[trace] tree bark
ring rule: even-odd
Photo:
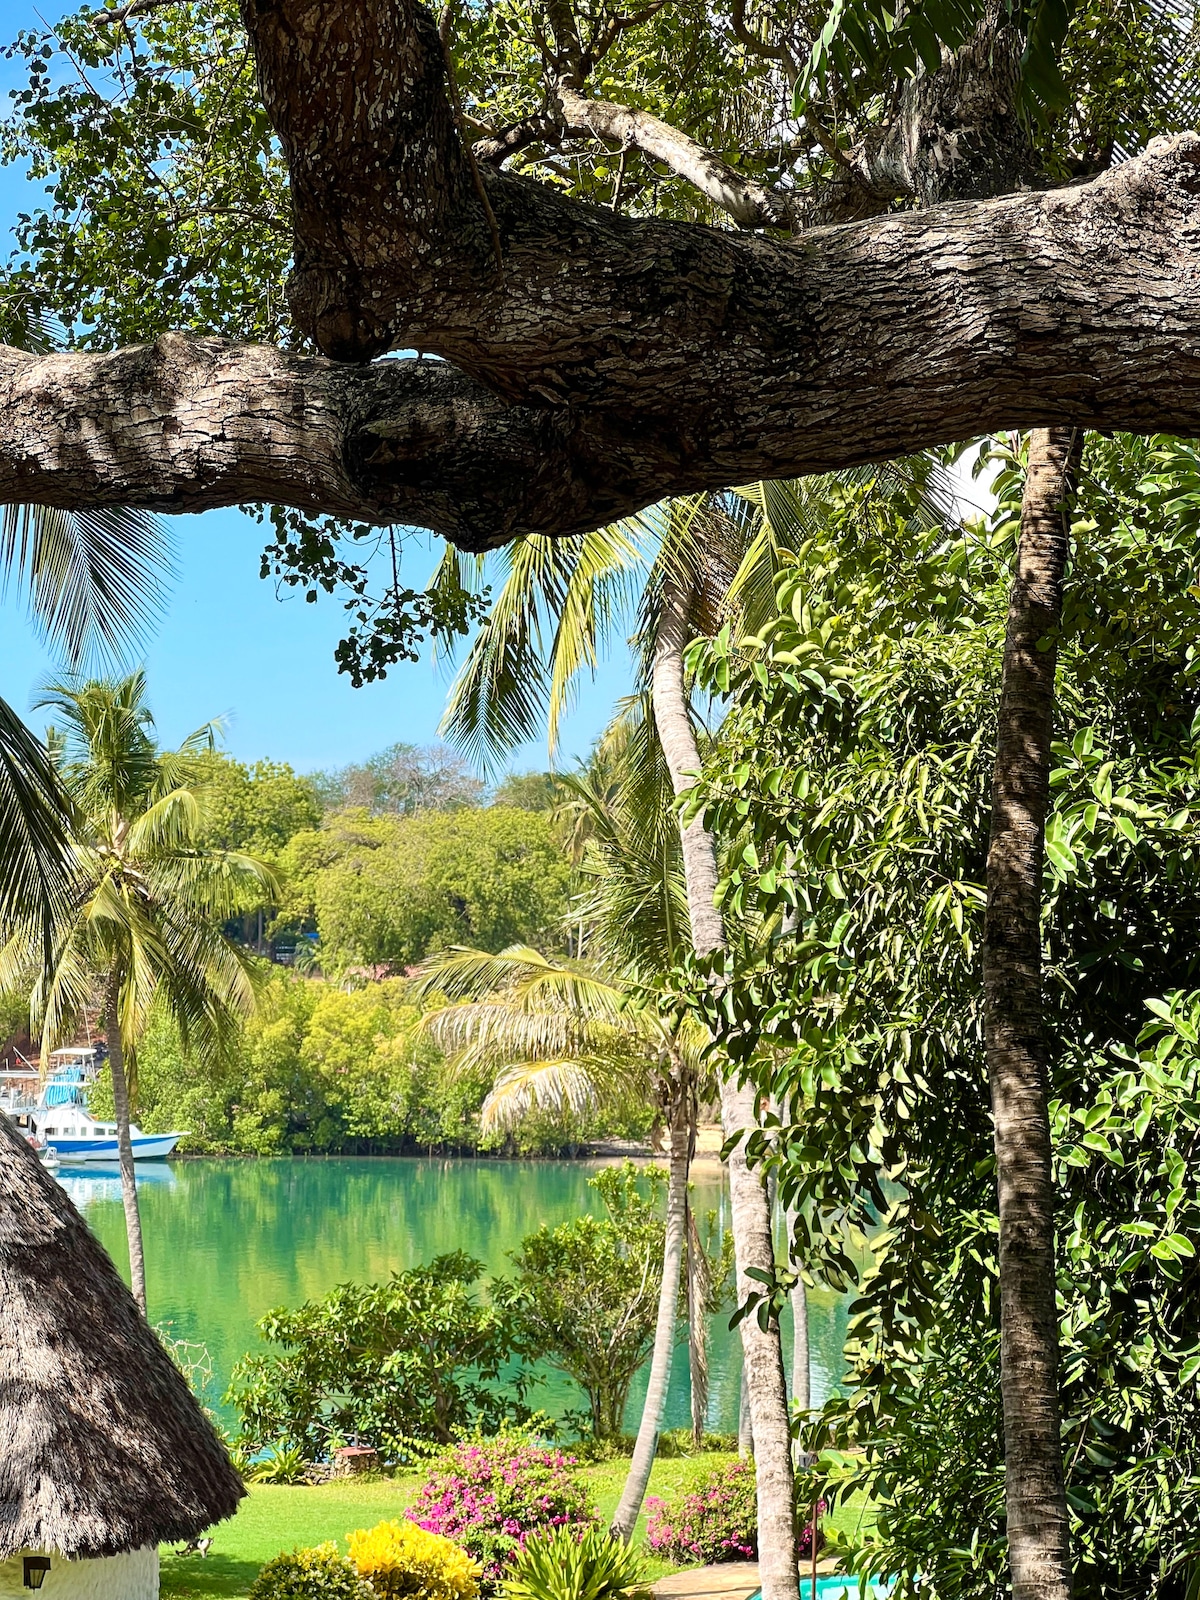
[[[778,1320],[772,1317],[764,1331],[753,1314],[741,1320],[743,1367],[749,1397],[756,1473],[760,1575],[764,1600],[798,1600],[798,1579],[791,1450],[786,1385]],[[767,1187],[747,1163],[744,1136],[758,1124],[754,1092],[731,1073],[721,1077],[722,1129],[727,1140],[738,1139],[728,1159],[738,1296],[740,1304],[762,1286],[747,1275],[751,1267],[770,1274],[776,1265]],[[670,583],[663,596],[655,643],[651,693],[656,727],[676,795],[691,787],[702,765],[688,710],[682,656],[689,634],[686,598]],[[723,923],[715,902],[718,878],[716,852],[701,815],[680,828],[693,947],[702,956],[726,948]]]
[[[107,980],[105,1002],[105,1022],[116,1120],[118,1131],[119,1165],[123,1205],[126,1223],[132,1293],[143,1315],[147,1315],[147,1303],[142,1232],[130,1131],[131,1121],[128,1085],[125,1072],[123,1045],[119,1017],[119,983],[115,972]]]
[[[793,1407],[805,1413],[811,1408],[810,1349],[807,1292],[803,1280],[798,1278],[790,1296],[793,1319],[793,1340],[791,1396]],[[785,1222],[789,1263],[798,1272],[802,1264],[794,1255],[795,1225],[796,1213],[790,1210],[785,1214]]]
[[[682,1262],[687,1230],[687,1189],[692,1143],[691,1092],[689,1083],[676,1081],[671,1110],[669,1171],[662,1279],[647,1390],[629,1471],[611,1526],[612,1532],[627,1543],[632,1537],[649,1483],[668,1393],[676,1334]]]
[[[745,1364],[743,1364],[739,1379],[739,1396],[737,1437],[739,1457],[746,1458],[753,1455],[753,1439],[750,1414],[749,1395]]]
[[[698,1450],[702,1447],[706,1427],[710,1389],[707,1302],[711,1281],[694,1214],[689,1204],[688,1208],[687,1285],[690,1397],[693,1447]]]
[[[526,304],[519,318],[506,299],[517,293],[518,265],[506,255],[501,295],[490,255],[451,292],[450,272],[423,313],[429,326],[403,336],[460,364],[404,360],[341,366],[307,354],[176,335],[107,355],[72,353],[40,358],[0,349],[0,503],[35,502],[77,508],[121,504],[178,512],[267,500],[369,521],[425,525],[474,550],[529,533],[585,532],[670,495],[875,461],[994,429],[1065,425],[1200,434],[1200,135],[1181,135],[1081,187],[941,207],[821,230],[789,242],[573,206],[509,176],[533,209],[567,207],[570,229],[549,228],[526,263]]]
[[[1081,451],[1082,435],[1070,430],[1036,430],[1032,436],[1005,642],[987,867],[988,896],[983,953],[985,1035],[994,1121],[1000,1234],[1001,1353],[1007,1522],[1014,1600],[1070,1600],[1072,1589],[1070,1534],[1060,1437],[1053,1189],[1041,959],[1041,908],[1058,630],[1069,545],[1069,505]]]

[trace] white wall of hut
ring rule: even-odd
[[[112,1557],[96,1559],[71,1560],[50,1552],[51,1565],[43,1580],[40,1593],[47,1600],[159,1600],[159,1560],[156,1548],[144,1548]],[[24,1557],[42,1555],[47,1552],[28,1551],[0,1563],[0,1600],[28,1600],[31,1591],[24,1583]]]

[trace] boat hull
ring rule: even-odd
[[[46,1145],[55,1151],[61,1162],[73,1167],[82,1163],[103,1162],[111,1163],[119,1159],[118,1139],[98,1138],[84,1139],[51,1135],[45,1138]],[[134,1161],[162,1160],[171,1155],[179,1139],[184,1136],[180,1131],[158,1135],[140,1135],[131,1138]]]

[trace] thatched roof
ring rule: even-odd
[[[98,1557],[194,1536],[234,1511],[245,1490],[218,1437],[109,1259],[74,1207],[5,1117],[0,1113],[0,1560],[28,1548],[57,1551],[65,1556]]]

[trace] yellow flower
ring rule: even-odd
[[[369,1583],[381,1600],[477,1600],[481,1566],[453,1541],[430,1532],[409,1521],[385,1521],[370,1530],[357,1530],[347,1536],[351,1561],[359,1575]]]

